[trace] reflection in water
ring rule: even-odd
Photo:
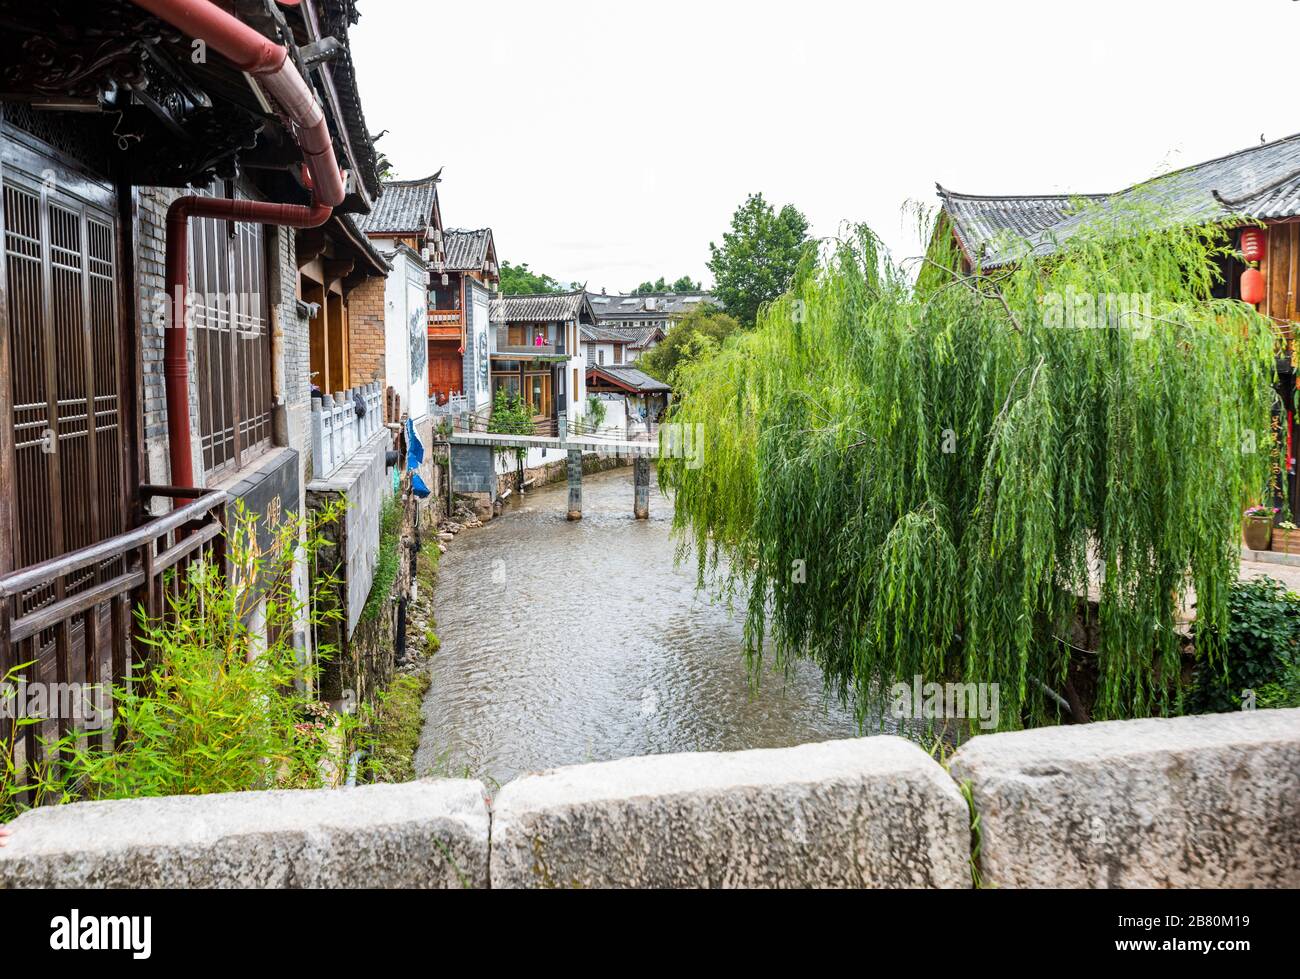
[[[674,567],[668,500],[652,488],[650,521],[634,521],[631,469],[584,478],[583,521],[565,521],[567,490],[563,483],[538,490],[484,529],[462,533],[442,560],[436,603],[441,648],[432,665],[433,684],[424,706],[425,724],[416,763],[419,774],[473,774],[503,784],[521,773],[557,766],[655,753],[778,747],[858,735],[852,715],[824,697],[819,671],[804,663],[788,678],[768,673],[757,692],[749,684],[741,646],[742,618],[696,592],[693,566]]]

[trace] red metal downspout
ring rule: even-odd
[[[165,333],[164,360],[172,485],[194,487],[189,405],[189,381],[186,295],[188,283],[188,223],[190,216],[302,228],[324,225],[345,195],[344,178],[337,164],[324,114],[312,91],[287,56],[285,49],[207,0],[132,0],[141,7],[190,36],[200,40],[254,78],[292,120],[309,175],[307,182],[313,191],[313,205],[308,206],[190,196],[179,198],[169,208],[166,225],[166,281],[173,312]]]

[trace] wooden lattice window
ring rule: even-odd
[[[27,567],[118,535],[126,529],[129,495],[124,483],[125,453],[131,440],[131,427],[122,416],[115,221],[110,210],[66,194],[51,168],[39,179],[7,167],[3,174],[3,318],[7,396],[13,434],[13,468],[9,475],[11,523],[6,560],[13,568]],[[106,565],[88,567],[72,577],[22,596],[15,611],[20,615],[60,597],[86,589],[116,570]]]
[[[241,467],[271,443],[272,415],[267,244],[263,225],[194,218],[190,223],[190,288],[193,298],[192,313],[195,332],[200,439],[204,470],[209,478]]]

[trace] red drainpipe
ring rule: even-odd
[[[188,196],[177,199],[169,208],[166,225],[166,280],[173,313],[165,333],[164,360],[172,484],[182,487],[194,487],[190,422],[186,294],[188,283],[188,223],[190,216],[302,228],[324,225],[345,195],[344,177],[338,167],[323,111],[313,93],[288,57],[285,49],[207,0],[133,0],[136,4],[190,36],[200,40],[254,78],[292,121],[308,172],[307,183],[314,193],[312,206]]]

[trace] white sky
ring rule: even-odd
[[[708,242],[719,241],[733,211],[752,190],[805,211],[818,235],[833,234],[842,221],[866,221],[902,256],[920,250],[904,202],[934,203],[934,183],[973,194],[1113,191],[1161,172],[1300,131],[1300,104],[1285,77],[1286,52],[1300,37],[1300,4],[1287,0],[1000,0],[892,0],[888,2],[728,0],[501,0],[446,3],[429,0],[361,0],[352,41],[367,122],[403,179],[423,177],[445,166],[440,196],[447,227],[493,227],[501,259],[614,293],[659,276],[707,278]]]

